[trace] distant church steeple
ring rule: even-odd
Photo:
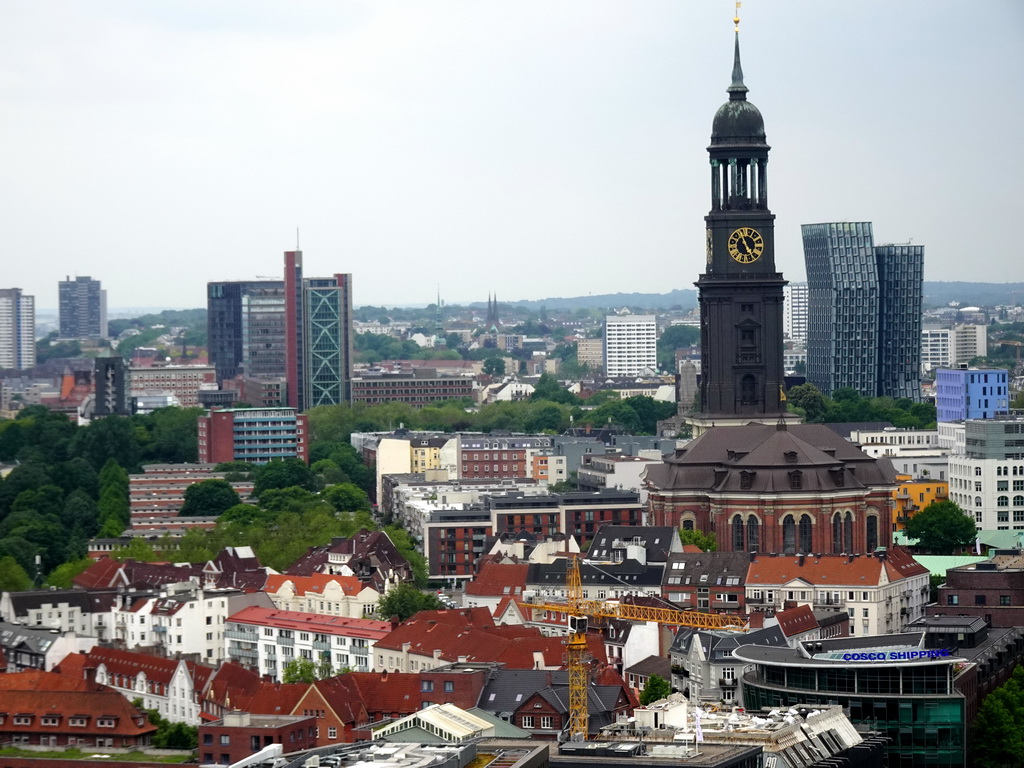
[[[492,329],[496,330],[500,324],[500,320],[498,312],[498,301],[495,293],[493,296],[489,293],[487,311],[485,321],[485,325],[488,329]]]

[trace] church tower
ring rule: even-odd
[[[784,392],[783,341],[783,276],[776,270],[774,250],[774,217],[768,206],[768,146],[761,112],[747,99],[740,58],[737,18],[732,82],[728,89],[729,99],[715,114],[709,151],[711,171],[711,209],[706,218],[706,269],[697,282],[701,319],[702,366],[700,391],[702,420],[719,424],[774,420],[787,411]]]

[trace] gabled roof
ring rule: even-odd
[[[367,712],[357,684],[349,675],[341,675],[317,681],[313,684],[315,689],[337,716],[342,723],[354,725],[364,723],[368,720]]]
[[[627,668],[624,673],[645,676],[657,675],[667,681],[671,679],[671,662],[668,657],[652,655]]]
[[[750,562],[746,579],[747,586],[757,585],[776,586],[798,579],[816,587],[835,586],[876,586],[912,576],[928,574],[927,569],[916,563],[910,555],[900,548],[896,547],[873,555],[838,555],[774,556],[758,555]]]
[[[267,577],[264,587],[264,591],[271,594],[276,594],[281,588],[285,582],[291,582],[294,586],[296,595],[322,594],[331,582],[336,582],[345,595],[352,596],[357,595],[364,589],[364,585],[356,577],[315,573],[307,576],[272,574]]]
[[[118,675],[129,678],[134,678],[143,673],[148,680],[165,685],[169,685],[181,662],[176,660],[100,646],[94,646],[89,652],[69,655],[57,666],[62,672],[78,668],[97,668],[103,664],[110,675]]]
[[[8,712],[30,717],[31,723],[27,725],[12,725],[5,725],[6,732],[27,733],[54,732],[53,726],[43,726],[41,721],[44,716],[59,716],[63,726],[71,716],[86,717],[88,722],[82,733],[94,734],[100,731],[96,721],[101,717],[113,721],[114,725],[102,727],[102,732],[111,736],[128,737],[140,737],[157,731],[157,726],[150,724],[146,715],[131,705],[123,695],[112,689],[101,686],[102,690],[78,691],[63,691],[56,697],[53,690],[4,690],[2,707]]]
[[[806,632],[818,629],[819,625],[812,608],[808,603],[793,608],[780,611],[775,614],[779,627],[787,638]]]
[[[515,564],[505,563],[485,562],[474,578],[465,586],[466,595],[483,596],[509,596],[516,597],[521,596],[527,582],[528,564],[524,563]]]
[[[413,673],[362,673],[354,672],[347,675],[354,683],[361,696],[361,700],[369,705],[368,709],[375,712],[407,714],[420,709],[422,701],[420,675]]]
[[[263,683],[258,673],[233,662],[227,661],[215,670],[212,676],[201,690],[205,691],[204,698],[217,704],[227,709],[235,708],[237,704],[235,700],[254,696]]]
[[[77,608],[84,613],[103,612],[108,611],[113,604],[118,594],[116,590],[103,590],[85,591],[81,589],[71,589],[67,590],[37,590],[22,592],[9,592],[9,598],[16,617],[24,616],[31,610],[37,610],[48,605],[54,606],[65,604],[71,607]]]
[[[600,527],[594,536],[589,552],[589,557],[596,559],[612,558],[616,549],[621,549],[624,545],[637,543],[645,548],[648,563],[664,563],[674,546],[678,551],[681,547],[676,530],[670,526],[634,526],[605,524]]]
[[[674,586],[679,585],[733,587],[741,587],[745,584],[751,557],[747,552],[729,552],[725,551],[703,552],[698,550],[697,552],[672,553],[664,570],[664,584]]]

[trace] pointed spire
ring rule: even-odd
[[[741,65],[740,54],[738,28],[735,37],[734,62],[732,76],[732,82],[727,91],[730,95],[730,100],[746,100],[746,94],[748,90],[743,81],[743,74]]]

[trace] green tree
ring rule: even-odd
[[[282,682],[286,684],[299,683],[313,683],[317,680],[316,667],[313,660],[300,657],[294,658],[285,663],[282,670]]]
[[[7,591],[22,591],[31,589],[32,585],[32,580],[21,565],[11,556],[4,556],[0,558],[0,590]]]
[[[703,551],[717,551],[717,542],[713,533],[704,533],[695,529],[680,529],[678,533],[680,540],[683,545],[696,545]]]
[[[366,492],[352,483],[339,483],[324,490],[323,495],[330,504],[339,512],[353,512],[364,511],[369,512],[372,508]]]
[[[157,554],[153,546],[142,538],[132,538],[126,545],[113,550],[111,553],[111,558],[116,561],[123,562],[130,559],[141,562],[155,562],[158,558]]]
[[[108,460],[112,459],[121,466],[133,470],[137,469],[141,453],[138,437],[133,422],[130,417],[108,416],[93,422],[87,427],[78,429],[71,442],[70,450],[76,455],[86,459],[96,468],[103,467]]]
[[[803,414],[805,422],[810,423],[819,422],[827,410],[827,400],[818,388],[812,384],[806,383],[791,388],[786,394],[789,407],[795,412]]]
[[[657,344],[657,359],[660,370],[671,371],[676,371],[675,350],[681,348],[688,348],[700,341],[700,329],[694,326],[674,325],[666,328],[659,338]]]
[[[497,357],[490,357],[484,360],[482,370],[484,374],[495,378],[504,376],[506,372],[506,365],[504,359]]]
[[[647,705],[665,698],[671,694],[671,686],[666,680],[658,675],[655,674],[650,676],[641,692],[639,699],[641,705]]]
[[[184,502],[179,512],[179,516],[216,516],[241,503],[241,499],[230,483],[222,479],[209,479],[189,486],[184,493]]]
[[[281,489],[293,487],[297,487],[312,491],[317,489],[316,477],[303,460],[296,458],[276,459],[255,468],[253,472],[254,480],[254,495],[261,498],[265,491],[272,489]]]
[[[400,621],[404,621],[420,611],[441,609],[442,605],[435,594],[424,592],[410,584],[402,583],[391,588],[378,602],[378,615],[386,620],[397,615]]]
[[[90,557],[84,557],[79,559],[68,561],[56,567],[46,578],[46,585],[60,589],[68,589],[72,587],[72,582],[73,578],[90,567],[94,562]]]
[[[977,537],[977,529],[974,519],[969,516],[954,502],[947,500],[933,502],[912,516],[905,525],[905,532],[908,538],[917,540],[920,547],[935,554],[949,555],[960,549],[971,545]]]
[[[146,714],[151,724],[157,726],[157,730],[153,735],[153,746],[159,749],[195,749],[198,745],[198,727],[188,725],[182,722],[172,722],[164,718],[157,709],[150,709],[144,708],[142,698],[132,699],[132,705],[137,709]]]

